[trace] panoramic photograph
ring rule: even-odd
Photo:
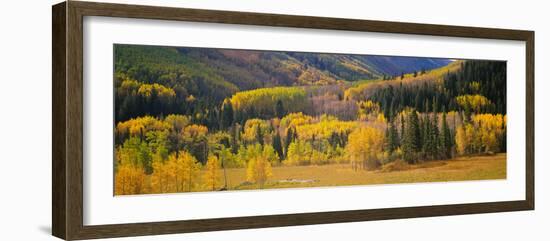
[[[506,61],[485,60],[276,51],[114,44],[114,90],[113,157],[114,195],[125,195],[300,188],[506,179]]]

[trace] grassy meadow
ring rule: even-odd
[[[294,188],[340,186],[409,183],[436,182],[481,180],[506,179],[506,154],[499,154],[490,156],[482,156],[460,157],[448,160],[432,161],[426,162],[416,165],[403,164],[399,169],[389,171],[381,170],[365,171],[353,171],[347,164],[334,164],[318,166],[286,166],[272,167],[273,177],[264,185],[263,189],[278,188]],[[243,190],[258,189],[259,185],[247,182],[246,176],[246,172],[239,168],[232,168],[226,170],[227,176],[227,185],[229,190]]]

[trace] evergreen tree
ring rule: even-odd
[[[221,109],[222,109],[221,118],[221,128],[224,129],[231,127],[234,121],[234,113],[232,105],[228,98],[223,102]]]
[[[230,144],[232,153],[236,154],[239,148],[239,125],[236,123],[232,125],[230,129],[231,142]]]
[[[422,103],[421,99],[420,92],[417,92],[414,100],[414,105],[413,107],[417,110],[421,111]]]
[[[401,134],[400,139],[400,145],[402,146],[404,142],[405,132],[405,121],[403,115],[401,115],[401,121],[400,119],[401,124],[401,128],[400,133]]]
[[[276,103],[275,111],[276,115],[279,119],[283,118],[286,114],[286,112],[285,112],[283,104],[281,100],[278,100]]]
[[[503,131],[502,137],[500,143],[500,151],[502,152],[506,152],[507,150],[507,130],[505,122],[502,122],[502,124],[501,128]]]
[[[246,122],[245,121],[244,111],[234,110],[234,123],[238,123],[238,124],[242,125]]]
[[[405,133],[404,132],[403,154],[404,160],[410,163],[415,163],[418,159],[418,155],[417,155],[421,148],[420,141],[421,137],[420,133],[419,120],[416,111],[411,111],[408,117]]]
[[[430,120],[431,122],[429,115],[427,114],[423,119],[421,125],[421,131],[422,149],[422,153],[424,158],[428,157],[431,150],[432,143],[431,142],[431,125]]]
[[[256,125],[256,139],[257,143],[258,143],[263,146],[264,144],[264,138],[262,130],[260,126],[261,125]]]
[[[431,130],[430,137],[431,141],[430,152],[431,158],[436,159],[440,156],[438,154],[439,148],[439,143],[438,138],[439,140],[439,135],[438,118],[437,113],[434,113],[433,121],[431,125]]]
[[[243,123],[248,119],[257,118],[258,116],[256,112],[256,110],[254,106],[251,106],[246,116],[246,118],[244,118]]]
[[[335,147],[341,145],[339,136],[337,132],[332,132],[329,138],[329,144],[333,147]]]
[[[274,149],[278,155],[280,161],[283,157],[284,153],[283,154],[283,149],[281,141],[281,138],[278,130],[274,130],[275,134],[273,136],[272,141],[272,145]]]
[[[216,130],[221,127],[219,112],[218,108],[216,107],[214,107],[214,108],[208,111],[207,117],[204,123],[204,125],[209,126],[211,129]]]
[[[471,117],[472,113],[471,112],[471,108],[469,102],[466,102],[466,104],[464,108],[463,115],[464,115],[463,119],[464,123],[469,123],[471,121]]]
[[[284,145],[284,149],[285,159],[287,154],[288,156],[288,149],[290,145],[294,140],[294,132],[292,127],[288,127],[290,128],[287,128],[286,136]]]
[[[397,130],[394,125],[394,123],[390,121],[388,124],[389,125],[387,129],[386,130],[386,150],[390,152],[390,153],[397,149],[399,143]]]
[[[439,111],[439,107],[438,103],[437,98],[436,96],[433,96],[432,103],[432,112],[434,113],[438,113]]]
[[[440,156],[445,159],[449,158],[451,157],[452,141],[451,131],[450,130],[446,120],[446,113],[444,108],[443,111],[442,120],[442,124],[441,131],[439,141]]]
[[[425,99],[424,104],[424,112],[429,113],[430,111],[430,107],[428,99]]]
[[[340,146],[343,147],[347,145],[348,138],[348,134],[344,132],[341,132],[339,136],[340,136]],[[297,138],[297,135],[296,136]]]
[[[385,130],[385,137],[384,150],[390,152],[392,151],[392,146],[390,138],[390,128],[391,122],[389,122],[388,125]]]

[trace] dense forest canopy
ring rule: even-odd
[[[253,183],[262,188],[272,175],[272,167],[341,164],[349,165],[355,170],[373,170],[403,162],[413,165],[423,161],[447,159],[457,156],[506,152],[506,63],[501,61],[457,60],[403,57],[258,51],[119,45],[115,45],[115,167],[116,171],[115,192],[119,194],[154,193],[226,189],[226,182],[221,181],[220,168],[244,168],[248,183]]]

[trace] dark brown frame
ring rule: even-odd
[[[163,234],[300,225],[436,216],[528,210],[534,210],[534,35],[534,31],[483,28],[392,22],[316,17],[205,10],[116,4],[68,1],[52,6],[52,23],[52,102],[53,106],[52,119],[52,232],[54,236],[68,240]],[[83,225],[83,93],[83,16],[99,16],[203,22],[254,25],[376,32],[476,38],[526,41],[526,77],[526,187],[525,200],[519,200],[483,203],[428,206],[293,214],[160,222],[87,226]]]

